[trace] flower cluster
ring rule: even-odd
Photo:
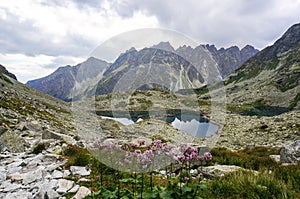
[[[186,144],[182,144],[178,146],[172,145],[162,142],[162,140],[154,140],[150,143],[146,144],[146,140],[138,140],[137,144],[133,143],[127,143],[123,144],[118,141],[114,140],[110,140],[103,144],[95,143],[94,146],[103,152],[108,152],[110,155],[110,159],[111,163],[118,166],[122,166],[128,170],[137,171],[148,169],[154,166],[155,158],[169,158],[171,162],[175,160],[182,164],[189,164],[196,161],[208,161],[212,159],[212,156],[210,152],[207,152],[202,156],[199,155],[199,151],[197,147],[191,146]],[[117,160],[113,163],[114,159]]]

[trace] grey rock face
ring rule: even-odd
[[[280,161],[283,163],[295,163],[300,162],[300,140],[296,140],[295,142],[289,145],[284,146],[281,151],[280,154]]]

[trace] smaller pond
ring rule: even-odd
[[[205,137],[210,136],[217,133],[219,126],[202,117],[199,113],[190,111],[174,110],[167,110],[163,111],[150,111],[152,112],[145,111],[125,112],[119,111],[115,112],[107,111],[96,111],[97,115],[100,115],[102,118],[115,120],[125,125],[129,125],[147,119],[158,119],[170,123],[173,127],[178,129],[193,136],[202,138]]]

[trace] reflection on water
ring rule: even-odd
[[[135,112],[130,114],[114,113],[114,114],[106,112],[97,112],[97,114],[106,119],[111,119],[119,122],[125,125],[129,125],[143,120],[144,119],[149,119],[149,118],[162,120],[170,123],[173,127],[178,129],[193,136],[198,137],[206,137],[217,133],[219,126],[215,124],[210,122],[206,119],[202,117],[197,113],[193,112],[176,112],[172,111],[172,114],[167,114],[167,117],[160,116],[163,114],[157,114],[159,113],[153,114],[150,118],[148,112],[147,114],[139,112]]]
[[[101,118],[105,119],[109,119],[117,121],[125,125],[135,124],[133,123],[141,121],[144,119],[139,118],[136,120],[135,121],[131,119],[125,118],[117,118],[113,117],[101,116]]]

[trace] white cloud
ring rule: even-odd
[[[0,54],[0,59],[3,65],[11,72],[16,75],[19,81],[25,83],[29,80],[40,78],[50,74],[55,71],[58,66],[72,65],[76,65],[76,64],[84,61],[84,59],[75,57],[65,56],[60,56],[56,57],[52,56],[40,55],[34,57],[32,56],[28,56],[21,54]]]

